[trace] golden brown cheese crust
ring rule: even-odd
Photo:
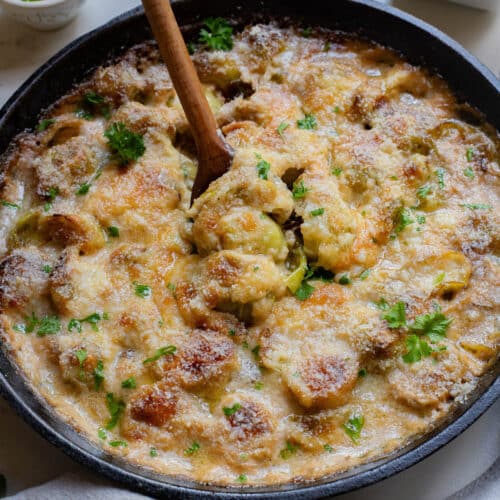
[[[24,137],[7,160],[1,199],[20,206],[0,206],[4,256],[0,266],[0,305],[3,342],[38,392],[79,430],[104,448],[157,471],[220,484],[265,484],[311,479],[347,469],[397,449],[435,425],[468,396],[482,374],[496,362],[500,348],[498,321],[499,249],[499,140],[497,132],[477,121],[469,107],[458,104],[443,81],[407,63],[387,48],[319,29],[307,39],[296,30],[256,24],[236,35],[232,51],[197,51],[193,57],[219,125],[235,152],[233,167],[189,208],[190,191],[196,170],[196,154],[187,123],[166,70],[152,43],[133,48],[118,63],[97,70],[92,79],[54,106],[47,129]],[[431,353],[408,362],[409,327],[391,325],[387,309],[402,302],[408,326],[439,310],[451,322]],[[137,160],[121,165],[103,134],[114,122],[143,137],[145,151]],[[103,97],[107,112],[95,108],[91,118],[75,113],[89,90]],[[305,261],[321,273],[307,278]]]

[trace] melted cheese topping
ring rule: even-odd
[[[387,49],[343,35],[319,31],[306,39],[294,30],[256,24],[236,36],[232,51],[198,51],[193,57],[219,125],[235,153],[233,167],[189,208],[190,191],[196,170],[196,156],[188,125],[166,70],[152,44],[131,49],[117,64],[98,69],[93,78],[54,106],[45,130],[23,136],[5,162],[4,200],[20,206],[1,206],[4,261],[0,265],[0,299],[3,342],[39,394],[75,427],[108,451],[160,472],[218,484],[265,484],[312,479],[344,470],[396,450],[431,428],[466,397],[498,356],[500,337],[497,323],[499,270],[498,135],[465,105],[458,104],[443,81],[411,65]],[[114,122],[143,137],[145,153],[123,166],[113,154],[103,133]],[[431,336],[415,327],[428,314],[440,318],[446,335]],[[81,113],[83,96],[92,90],[104,102],[86,103]],[[417,341],[421,359],[407,357]]]

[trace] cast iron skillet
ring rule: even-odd
[[[227,499],[270,498],[313,499],[346,492],[371,484],[410,467],[446,444],[470,426],[500,395],[500,362],[484,375],[479,386],[466,403],[437,428],[418,441],[388,457],[353,469],[343,474],[305,484],[288,484],[283,486],[252,488],[241,490],[202,485],[183,479],[158,475],[107,454],[76,432],[35,395],[9,358],[0,348],[0,392],[23,418],[46,439],[79,462],[130,488],[150,495],[177,498],[201,499],[216,496]],[[309,25],[316,25],[358,33],[401,51],[411,62],[426,66],[442,75],[456,92],[458,97],[477,107],[496,128],[500,130],[500,82],[483,66],[459,45],[439,31],[416,18],[370,0],[341,0],[329,2],[322,0],[287,0],[274,0],[262,2],[254,0],[220,0],[215,3],[204,0],[181,0],[174,3],[174,10],[187,38],[194,38],[200,20],[210,16],[237,17],[243,22],[290,16]],[[0,112],[0,156],[18,133],[35,126],[40,112],[67,92],[95,68],[116,56],[132,45],[152,37],[141,8],[136,8],[72,42],[33,74],[9,100]]]

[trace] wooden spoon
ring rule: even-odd
[[[182,105],[193,134],[198,154],[198,167],[192,191],[191,203],[204,192],[211,182],[226,172],[230,167],[234,153],[231,148],[225,141],[217,125],[204,93],[192,61],[190,57],[170,4],[169,0],[141,0],[154,35],[159,46],[160,53],[168,69],[171,78]]]

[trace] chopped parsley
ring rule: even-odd
[[[444,189],[445,185],[444,177],[445,171],[442,167],[440,167],[436,169],[435,173],[438,179],[438,185],[440,189]]]
[[[302,37],[307,38],[311,37],[313,31],[312,27],[307,27],[302,30],[301,35]]]
[[[420,315],[416,317],[414,322],[409,328],[411,332],[421,335],[427,335],[432,343],[438,342],[445,338],[447,330],[453,319],[449,319],[444,316],[439,309],[429,314]]]
[[[415,334],[411,334],[406,338],[406,342],[407,352],[401,358],[407,363],[411,363],[419,361],[424,357],[430,356],[432,349],[426,341]]]
[[[93,372],[94,382],[94,387],[95,391],[99,391],[101,387],[105,377],[104,372],[104,368],[103,361],[99,360]]]
[[[198,451],[199,451],[201,447],[199,443],[197,441],[193,441],[193,442],[190,447],[183,451],[187,455],[192,455]]]
[[[93,331],[98,331],[98,322],[104,318],[104,314],[97,313],[93,313],[86,317],[81,319],[72,318],[68,324],[68,331],[70,332],[75,328],[80,334],[82,330],[82,323],[86,323],[90,324]]]
[[[346,433],[351,439],[354,443],[358,443],[361,433],[361,431],[364,425],[364,419],[363,415],[359,414],[352,414],[348,421],[343,424],[343,428]]]
[[[311,211],[310,210],[310,215],[314,217],[319,216],[324,214],[325,209],[322,207],[315,209]]]
[[[297,127],[300,129],[304,129],[311,130],[317,128],[317,121],[314,115],[310,114],[305,114],[304,118],[300,120],[297,120]]]
[[[158,349],[152,357],[150,357],[143,361],[144,366],[145,365],[154,362],[160,359],[161,357],[169,355],[174,355],[176,351],[176,347],[172,345],[167,345],[169,346],[162,347]]]
[[[256,155],[257,157],[260,161],[258,162],[256,166],[259,178],[266,180],[268,179],[268,174],[271,166],[270,163],[264,160],[261,155]]]
[[[88,193],[91,186],[91,183],[86,182],[86,183],[81,184],[75,193],[78,195],[84,195]]]
[[[369,269],[365,269],[359,276],[360,280],[362,280],[363,281],[367,279],[371,272],[371,270]]]
[[[289,124],[283,121],[284,122],[281,122],[277,129],[277,132],[284,141],[285,139],[283,133],[289,126]]]
[[[158,452],[156,448],[155,447],[151,447],[149,453],[150,456],[152,457],[156,457],[158,456]]]
[[[110,446],[115,447],[127,447],[128,445],[126,441],[120,440],[116,440],[109,442]]]
[[[363,378],[367,376],[367,372],[366,368],[361,368],[358,372],[358,377]]]
[[[233,328],[230,328],[228,334],[230,336],[235,336],[236,332],[237,331]]]
[[[260,346],[258,343],[251,351],[255,358],[257,359],[259,358]]]
[[[50,274],[52,272],[53,268],[48,264],[46,264],[42,266],[42,271],[48,274]]]
[[[105,427],[108,430],[112,430],[117,424],[125,409],[125,403],[121,400],[115,400],[113,393],[107,393],[106,398],[106,403],[108,410],[110,414],[110,418]]]
[[[411,213],[408,208],[402,207],[398,212],[395,219],[394,233],[397,234],[401,232],[408,226],[414,223],[414,221],[411,217]]]
[[[110,237],[114,237],[115,238],[119,237],[119,228],[115,226],[110,226],[108,227],[107,228],[107,232]]]
[[[47,196],[48,200],[45,204],[44,207],[44,211],[48,212],[52,208],[52,204],[55,199],[59,193],[59,189],[57,186],[53,186],[51,187],[50,187],[46,196]]]
[[[104,136],[108,139],[108,144],[111,150],[116,153],[122,165],[126,164],[133,160],[136,160],[144,154],[145,148],[143,136],[135,133],[128,129],[124,123],[118,122],[120,123],[114,123],[104,132]]]
[[[311,296],[314,291],[314,287],[305,281],[303,281],[300,286],[295,292],[295,294],[296,298],[302,301],[307,299]]]
[[[122,380],[121,386],[122,388],[127,389],[134,389],[137,387],[136,380],[134,377],[131,377],[127,379],[123,381]]]
[[[225,19],[221,18],[213,18],[211,17],[204,20],[204,25],[205,27],[200,30],[199,38],[199,42],[205,44],[210,50],[220,50],[227,51],[233,49],[233,29]]]
[[[406,315],[405,306],[404,302],[400,301],[393,306],[386,310],[388,311],[381,317],[387,321],[388,327],[392,329],[400,328],[406,326]]]
[[[424,224],[426,221],[426,217],[423,215],[417,215],[416,219],[419,224]]]
[[[444,279],[446,275],[445,272],[442,272],[438,274],[434,280],[433,284],[436,285],[440,284]]]
[[[106,440],[107,438],[108,437],[106,432],[105,429],[101,428],[99,428],[98,431],[98,437],[103,440]]]
[[[237,481],[241,483],[243,483],[247,481],[247,475],[243,473],[241,474],[237,477]]]
[[[37,131],[40,132],[45,131],[48,127],[54,123],[55,123],[56,120],[52,118],[48,118],[50,119],[44,119],[40,121],[37,127]]]
[[[325,444],[323,447],[325,450],[326,451],[330,453],[333,452],[333,447],[329,444]]]
[[[416,193],[417,197],[421,199],[425,199],[432,191],[432,186],[428,184],[422,186],[418,189]]]
[[[298,446],[294,445],[289,441],[287,439],[285,448],[280,451],[280,457],[283,459],[288,459],[297,452],[298,448]]]
[[[488,204],[478,203],[473,204],[467,203],[463,204],[460,204],[461,207],[467,208],[473,210],[488,210],[492,208],[492,206]]]
[[[144,284],[140,284],[136,282],[134,282],[135,290],[135,294],[138,296],[142,298],[147,298],[151,297],[152,293],[152,290],[150,286]]]
[[[225,416],[231,416],[235,414],[238,410],[242,408],[242,406],[240,403],[236,403],[231,407],[223,407],[223,412]]]
[[[388,303],[385,298],[382,297],[378,302],[375,302],[376,307],[380,310],[385,311],[387,311],[390,307]]]
[[[339,278],[338,283],[342,285],[347,285],[352,283],[352,281],[348,275],[346,274],[344,274]]]
[[[474,169],[472,167],[468,166],[468,167],[464,169],[463,174],[467,177],[471,179],[473,179],[475,175],[474,173]]]
[[[3,200],[0,202],[3,206],[16,209],[20,209],[21,207],[17,204]]]
[[[84,370],[84,363],[87,359],[88,358],[88,354],[86,350],[86,349],[81,348],[83,349],[76,350],[75,355],[79,363],[79,367],[78,378],[82,381],[84,381],[85,377]]]
[[[104,103],[104,97],[92,91],[88,92],[84,95],[84,100],[86,103],[93,104],[100,104]]]
[[[335,168],[332,168],[331,173],[336,176],[339,177],[342,173],[343,172],[342,168],[337,167],[333,167]]]
[[[57,316],[46,316],[40,319],[39,320],[33,312],[31,317],[25,317],[26,325],[17,325],[20,329],[24,327],[24,333],[32,333],[38,326],[37,336],[42,337],[46,335],[56,334],[60,331],[61,327],[60,321]]]
[[[466,151],[466,157],[468,162],[471,162],[473,160],[475,152],[473,148],[468,148]]]
[[[295,183],[293,184],[292,193],[294,199],[299,199],[304,198],[309,189],[305,186],[303,181],[299,181],[301,182],[299,184]]]
[[[256,381],[254,384],[254,388],[257,390],[262,390],[264,386],[263,382],[259,381]]]

